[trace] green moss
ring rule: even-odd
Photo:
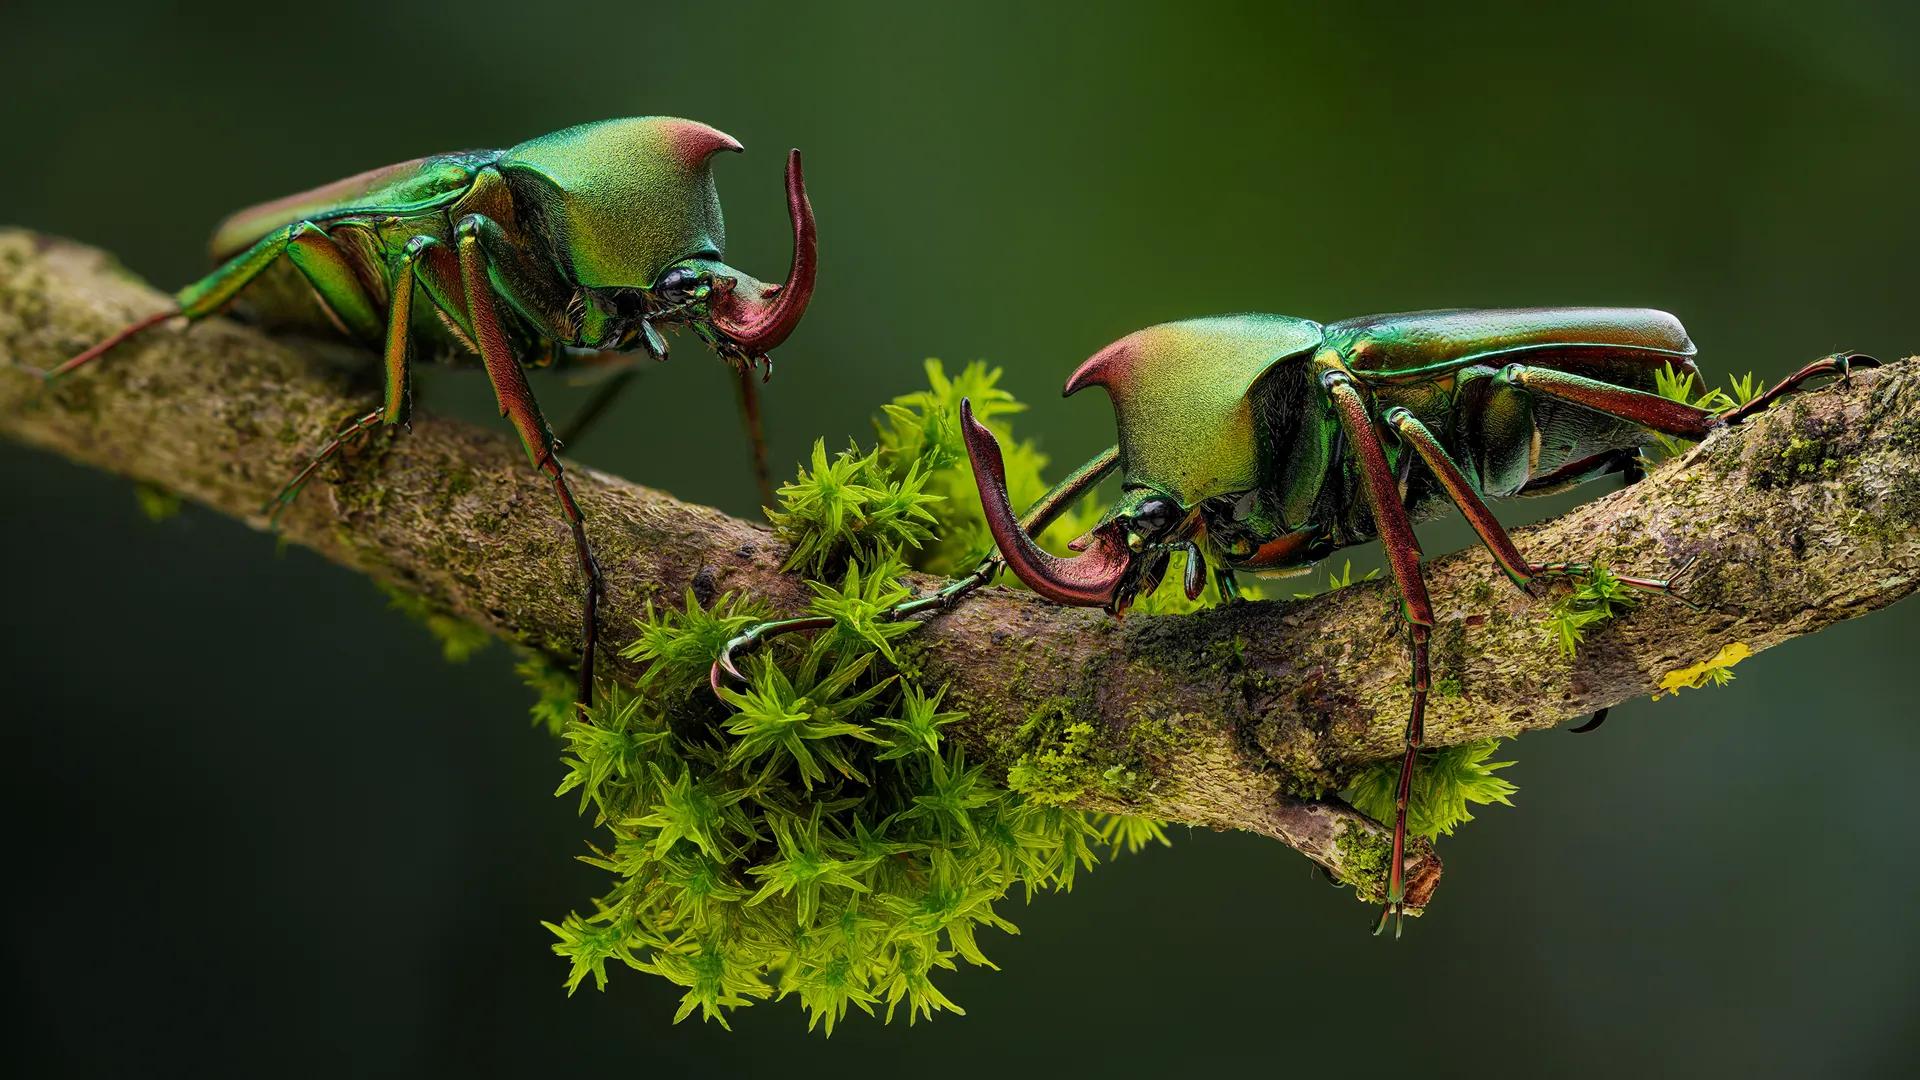
[[[1095,849],[1132,850],[1166,838],[1156,821],[1075,810],[1077,800],[1125,801],[1138,794],[1140,761],[1173,745],[1169,725],[1142,725],[1117,735],[1083,719],[1088,703],[1063,696],[1034,711],[989,761],[974,762],[944,732],[964,714],[943,709],[944,689],[925,684],[911,624],[886,617],[901,598],[903,562],[951,557],[927,521],[977,528],[918,495],[934,472],[924,462],[958,458],[957,434],[896,403],[894,435],[917,430],[917,459],[891,449],[826,458],[823,447],[785,496],[777,521],[811,579],[812,613],[832,619],[830,630],[776,637],[745,658],[747,681],[710,693],[707,670],[726,642],[766,616],[751,603],[724,595],[703,605],[689,591],[684,608],[650,603],[624,656],[643,667],[635,684],[608,688],[578,717],[550,668],[530,659],[522,668],[541,695],[539,719],[560,726],[569,750],[561,786],[610,838],[584,859],[612,875],[612,888],[582,913],[548,924],[570,969],[566,985],[605,984],[610,963],[661,976],[685,989],[676,1019],[697,1014],[725,1025],[730,1010],[789,995],[829,1034],[851,1009],[917,1018],[958,1008],[932,981],[961,962],[988,965],[978,939],[983,931],[1015,929],[996,909],[1010,891],[1063,890],[1096,861]],[[995,782],[989,764],[1012,762],[1006,787]]]
[[[175,517],[181,510],[183,502],[178,494],[158,486],[146,483],[136,483],[135,488],[135,498],[142,513],[150,522],[159,523]]]
[[[1511,805],[1510,797],[1518,788],[1494,773],[1514,765],[1514,761],[1488,762],[1498,746],[1499,739],[1484,740],[1423,751],[1418,758],[1407,810],[1408,833],[1429,839],[1451,834],[1459,825],[1473,820],[1470,805]],[[1393,821],[1401,763],[1397,758],[1380,762],[1355,775],[1345,795],[1354,807],[1383,823]]]
[[[1391,861],[1392,845],[1390,837],[1348,821],[1336,836],[1335,847],[1339,857],[1338,878],[1354,889],[1357,899],[1369,903],[1384,903]]]
[[[1101,783],[1104,776],[1092,747],[1094,728],[1086,723],[1072,720],[1071,704],[1051,700],[1029,716],[1016,735],[1017,741],[1028,747],[1008,768],[1008,786],[1042,805],[1067,805]]]
[[[1826,423],[1816,421],[1802,403],[1793,404],[1789,421],[1763,438],[1753,440],[1747,458],[1750,481],[1754,487],[1764,490],[1776,489],[1821,479],[1839,470],[1840,462],[1833,432]]]

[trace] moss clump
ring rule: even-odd
[[[1751,485],[1762,490],[1777,489],[1822,479],[1839,470],[1840,461],[1832,430],[1815,422],[1803,405],[1796,403],[1792,408],[1792,422],[1763,440],[1756,440],[1748,453],[1748,465]]]
[[[177,516],[184,502],[179,494],[158,486],[146,483],[137,483],[134,489],[137,505],[149,522],[160,523]]]
[[[1357,899],[1369,903],[1384,903],[1392,852],[1391,840],[1386,836],[1350,822],[1345,824],[1335,838],[1335,844],[1340,860],[1339,875],[1342,881],[1353,888]]]
[[[1495,804],[1511,806],[1510,797],[1518,787],[1493,774],[1514,764],[1510,761],[1487,762],[1498,746],[1499,739],[1488,739],[1424,751],[1418,757],[1408,807],[1408,832],[1429,839],[1451,834],[1458,826],[1473,819],[1468,806]],[[1345,795],[1352,806],[1383,823],[1394,819],[1400,762],[1397,758],[1375,764],[1354,777]]]
[[[1590,567],[1571,592],[1557,600],[1550,610],[1550,631],[1554,641],[1568,659],[1572,659],[1588,633],[1637,605],[1638,597],[1604,565],[1597,563]]]
[[[1827,442],[1823,439],[1793,433],[1757,459],[1751,473],[1756,486],[1765,489],[1789,486],[1818,479],[1838,469],[1839,461],[1830,456]]]
[[[1111,768],[1091,728],[1073,722],[1067,703],[1035,715],[1023,783],[999,784],[944,733],[963,714],[943,708],[944,689],[921,684],[896,640],[914,626],[888,617],[907,591],[897,581],[908,561],[966,563],[930,521],[977,529],[930,494],[956,459],[958,431],[940,427],[908,397],[894,403],[880,449],[828,457],[820,445],[774,517],[811,579],[811,612],[832,622],[815,636],[778,636],[745,659],[746,682],[710,693],[708,668],[727,642],[767,614],[752,602],[725,595],[703,604],[690,590],[683,608],[648,605],[625,656],[645,666],[634,685],[608,688],[584,715],[565,706],[566,775],[560,786],[608,837],[583,860],[612,874],[613,884],[589,909],[548,925],[570,967],[567,986],[605,985],[609,963],[664,977],[685,989],[676,1020],[697,1014],[725,1025],[729,1011],[767,999],[796,998],[813,1026],[832,1031],[851,1009],[913,1019],[960,1008],[933,983],[937,973],[965,963],[990,966],[978,940],[983,930],[1015,931],[997,909],[1010,891],[1067,890],[1099,849],[1131,850],[1166,839],[1159,823],[1066,807],[1093,783],[1117,790],[1132,778]],[[541,692],[543,719],[553,722],[564,687],[542,663],[522,666]],[[933,364],[929,410],[953,390]],[[995,375],[970,368],[963,382],[990,388]]]

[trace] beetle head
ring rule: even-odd
[[[499,164],[517,191],[527,196],[553,239],[556,258],[573,281],[589,290],[642,290],[679,317],[692,320],[720,350],[733,355],[758,358],[783,341],[797,325],[813,292],[818,239],[797,150],[789,154],[786,191],[794,235],[794,255],[785,284],[764,283],[723,263],[724,224],[710,161],[720,151],[742,151],[739,141],[707,125],[675,118],[639,117],[586,124],[524,143],[506,152]]]
[[[1075,543],[1076,557],[1060,558],[1043,551],[1019,526],[1008,500],[997,441],[963,403],[963,429],[990,529],[1010,568],[1033,590],[1059,603],[1124,609],[1136,592],[1151,591],[1166,568],[1171,549],[1188,546],[1190,559],[1198,559],[1197,537],[1204,527],[1200,507],[1258,487],[1261,480],[1260,448],[1250,394],[1256,382],[1279,361],[1305,353],[1320,344],[1321,328],[1311,321],[1266,315],[1236,315],[1159,325],[1133,334],[1096,353],[1069,378],[1064,391],[1068,396],[1089,384],[1106,388],[1117,414],[1123,497],[1095,529]]]
[[[724,352],[748,358],[762,357],[789,337],[804,314],[813,291],[817,267],[817,235],[812,208],[805,189],[800,151],[790,150],[786,178],[788,208],[793,230],[793,252],[785,284],[766,284],[713,258],[698,257],[677,262],[662,278],[662,285],[671,285],[675,275],[690,275],[705,287],[704,302],[707,320],[703,327],[711,341]],[[663,294],[661,299],[672,304],[676,298]]]

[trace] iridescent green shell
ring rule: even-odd
[[[693,121],[661,117],[639,117],[588,123],[525,142],[508,150],[497,163],[518,195],[527,196],[537,207],[572,280],[589,287],[650,287],[666,268],[688,257],[720,258],[724,247],[724,224],[709,159],[718,151],[741,151],[741,144],[718,130]]]
[[[1161,324],[1136,332],[1101,350],[1074,372],[1063,391],[1069,395],[1090,384],[1105,387],[1115,407],[1122,474],[1128,484],[1153,487],[1189,508],[1213,496],[1256,488],[1260,477],[1258,442],[1249,391],[1276,362],[1317,349],[1323,339],[1323,328],[1314,321],[1277,315],[1241,314]]]

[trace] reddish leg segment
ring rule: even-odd
[[[1408,809],[1412,777],[1424,739],[1424,711],[1429,689],[1429,638],[1434,621],[1413,529],[1368,404],[1346,370],[1335,368],[1324,372],[1320,381],[1332,403],[1342,431],[1357,460],[1369,503],[1390,569],[1402,598],[1401,612],[1409,627],[1412,667],[1410,712],[1405,731],[1405,744],[1397,788],[1386,904],[1374,932],[1382,932],[1390,918],[1404,915],[1404,871]]]
[[[1829,356],[1806,366],[1744,406],[1718,414],[1652,394],[1561,371],[1512,363],[1502,373],[1509,381],[1529,391],[1577,404],[1664,434],[1694,440],[1704,439],[1713,429],[1743,422],[1813,378],[1832,375],[1844,378],[1851,367],[1877,367],[1879,362],[1868,355],[1848,353]]]
[[[1398,406],[1388,409],[1383,418],[1418,455],[1474,529],[1496,562],[1516,586],[1526,591],[1533,579],[1543,576],[1581,576],[1591,572],[1591,566],[1583,563],[1557,563],[1535,564],[1526,559],[1438,438],[1408,410]],[[1623,584],[1650,592],[1671,593],[1670,584],[1662,580],[1616,576]]]
[[[345,446],[354,441],[381,421],[386,411],[383,406],[351,421],[334,434],[324,446],[261,508],[261,512],[269,515],[270,524],[276,526],[282,513],[289,507],[316,470]]]
[[[503,416],[512,422],[534,467],[549,476],[573,535],[584,584],[582,623],[583,647],[576,697],[581,706],[591,703],[597,635],[597,607],[602,591],[601,572],[585,531],[584,521],[562,467],[554,453],[555,439],[535,400],[501,322],[480,237],[482,222],[477,216],[463,219],[458,226],[458,259],[463,295],[477,344]]]
[[[1844,382],[1853,367],[1869,368],[1881,366],[1875,357],[1857,353],[1836,353],[1807,365],[1758,396],[1754,400],[1723,415],[1722,422],[1729,425],[1739,423],[1765,409],[1781,397],[1796,391],[1808,380],[1826,376],[1837,376]]]
[[[1117,444],[1105,450],[1066,476],[1031,506],[1020,520],[1020,527],[1030,535],[1038,534],[1117,468],[1119,453]],[[735,654],[747,651],[767,639],[790,632],[825,628],[833,623],[829,618],[809,617],[756,624],[727,642],[710,670],[710,684],[717,696],[720,689],[722,671],[741,681],[745,678],[734,661]],[[934,593],[898,604],[885,615],[892,620],[903,619],[922,612],[949,607],[973,591],[991,582],[1003,567],[998,555],[989,555],[975,571],[955,579]]]

